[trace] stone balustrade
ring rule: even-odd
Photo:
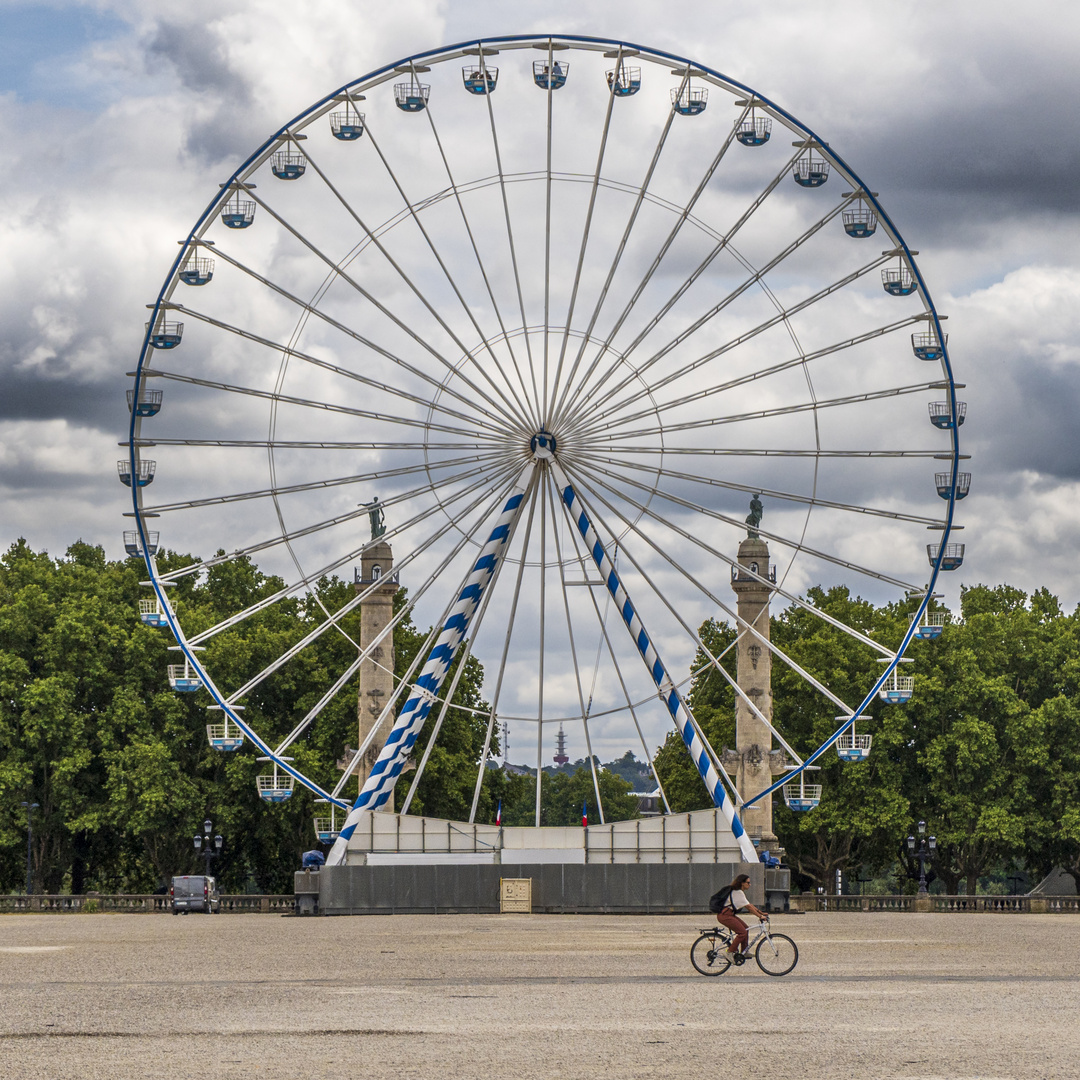
[[[922,912],[945,913],[984,912],[1017,913],[1080,913],[1080,897],[1028,895],[1016,896],[988,895],[969,896],[936,894],[920,897],[914,894],[894,895],[832,895],[805,893],[791,896],[790,903],[791,910],[805,912]]]
[[[800,912],[919,912],[952,913],[981,912],[1052,914],[1063,913],[1080,914],[1080,896],[1013,896],[985,895],[971,896],[934,894],[921,898],[915,895],[832,895],[805,893],[790,897],[790,910]],[[158,894],[90,894],[81,895],[37,894],[28,896],[24,894],[0,895],[0,914],[35,913],[126,913],[167,914],[171,911],[168,895]],[[294,910],[296,897],[290,894],[221,894],[220,912],[291,914]]]
[[[162,894],[104,894],[90,893],[80,895],[36,894],[28,896],[24,894],[0,895],[0,914],[27,913],[126,913],[169,914],[171,909],[169,896]],[[220,894],[220,913],[292,913],[295,898],[290,894],[270,895]]]

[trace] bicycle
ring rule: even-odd
[[[798,959],[798,949],[794,941],[786,935],[772,932],[769,922],[765,921],[750,931],[745,955],[727,952],[734,938],[734,933],[721,925],[700,929],[700,935],[691,946],[691,961],[697,971],[706,976],[718,976],[726,973],[733,963],[738,967],[744,964],[752,951],[759,968],[767,975],[778,977],[788,974],[796,966]]]

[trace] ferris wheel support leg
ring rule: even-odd
[[[348,843],[363,813],[377,809],[388,800],[464,638],[471,621],[506,552],[534,473],[535,463],[530,463],[522,472],[465,583],[420,674],[417,678],[377,760],[327,858],[327,865],[339,865],[343,862]]]
[[[655,683],[659,693],[684,741],[714,803],[725,816],[738,843],[744,860],[754,863],[759,862],[759,856],[739,817],[735,806],[697,733],[690,710],[674,683],[634,608],[613,564],[579,500],[571,483],[557,463],[552,460],[551,469],[562,500],[581,535]]]

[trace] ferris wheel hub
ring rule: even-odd
[[[535,459],[553,461],[557,447],[557,442],[555,436],[545,430],[541,429],[530,439],[530,449]]]

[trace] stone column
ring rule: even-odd
[[[774,774],[782,773],[786,757],[782,750],[772,751],[772,732],[750,709],[740,696],[736,698],[736,749],[724,756],[724,767],[735,776],[736,786],[743,800],[753,797],[772,785]],[[772,576],[768,544],[758,536],[748,536],[738,547],[738,569],[733,568],[732,587],[737,595],[737,611],[740,618],[753,627],[767,640],[770,634],[769,604],[771,587],[746,573],[743,568],[769,581]],[[772,721],[771,653],[758,638],[743,630],[740,622],[739,631],[741,635],[737,651],[737,683],[765,717]],[[772,825],[772,798],[771,794],[742,813],[743,823],[751,837],[775,845],[776,838]]]
[[[366,649],[388,625],[393,616],[393,598],[399,585],[393,572],[393,558],[391,546],[383,540],[368,546],[362,555],[360,577],[355,586],[357,593],[364,591],[376,582],[383,582],[361,604],[360,646]],[[358,711],[358,733],[361,744],[375,724],[393,692],[394,646],[391,630],[361,664],[359,674]],[[393,717],[389,716],[383,722],[378,733],[357,768],[359,789],[363,787],[393,726]],[[393,796],[383,807],[388,812],[393,812]]]

